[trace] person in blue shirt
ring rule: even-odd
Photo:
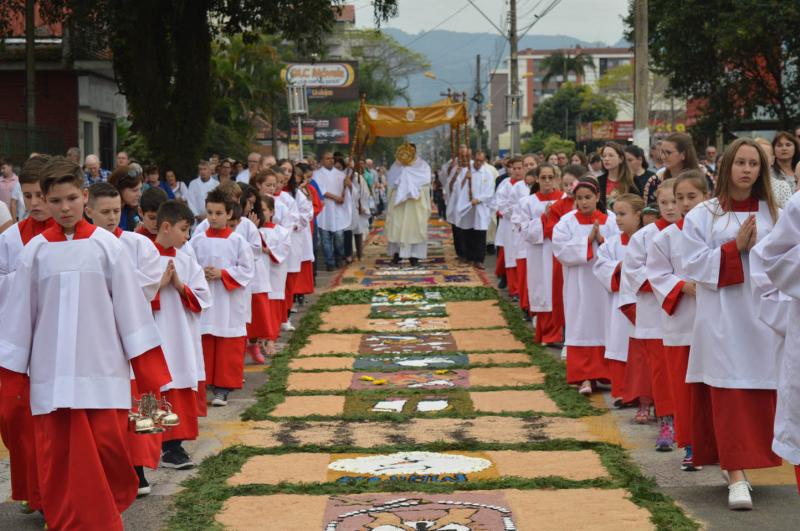
[[[169,199],[175,199],[174,193],[171,187],[165,182],[160,179],[160,172],[158,166],[152,165],[146,168],[144,178],[143,191],[144,191],[150,188],[161,188],[167,195]]]
[[[96,155],[91,154],[86,156],[84,166],[85,169],[84,174],[84,187],[86,188],[98,182],[107,182],[111,173],[107,170],[102,168],[100,160]]]
[[[111,175],[109,179],[109,183],[116,187],[120,194],[122,201],[122,209],[119,227],[124,231],[135,231],[141,221],[138,213],[139,203],[142,193],[143,178],[141,166],[135,162],[128,165],[118,166]]]

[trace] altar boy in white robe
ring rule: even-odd
[[[385,228],[388,242],[388,253],[393,257],[392,262],[396,264],[403,259],[409,259],[412,266],[416,266],[420,259],[427,259],[427,225],[431,210],[430,190],[432,173],[429,164],[417,156],[415,144],[405,143],[396,150],[396,160],[386,176],[390,186],[388,201],[390,205]]]
[[[127,447],[128,413],[131,407],[130,372],[132,368],[141,392],[156,392],[171,379],[160,345],[158,331],[134,272],[119,240],[112,234],[86,222],[82,217],[87,196],[81,167],[62,157],[55,157],[44,167],[41,187],[56,225],[33,239],[22,251],[9,295],[17,311],[3,315],[3,336],[0,340],[0,366],[19,373],[29,372],[31,383],[30,400],[34,426],[34,441],[39,472],[43,511],[50,529],[123,529],[121,513],[135,500],[139,484]]]
[[[482,151],[477,151],[473,163],[466,173],[464,181],[458,185],[462,188],[458,196],[456,225],[462,232],[464,258],[480,269],[484,268],[483,264],[486,253],[486,236],[492,214],[491,206],[494,195],[494,178],[488,170],[486,163],[486,154]]]

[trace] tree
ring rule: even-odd
[[[551,154],[563,151],[567,153],[571,153],[575,151],[575,141],[567,140],[556,134],[549,134],[541,132],[537,132],[523,140],[521,149],[523,153],[534,153],[543,152],[546,158]]]
[[[759,0],[673,2],[668,0],[649,0],[649,44],[651,64],[655,71],[669,79],[669,87],[677,96],[701,100],[704,114],[701,120],[706,131],[722,130],[729,131],[760,116],[770,118],[783,128],[794,126],[800,119],[800,73],[797,68],[797,59],[800,55],[800,5],[796,2],[772,3]],[[631,7],[626,22],[628,29],[626,37],[633,40],[633,7]]]
[[[575,55],[568,55],[561,51],[555,52],[543,59],[541,67],[545,73],[541,81],[543,86],[547,86],[552,78],[558,76],[563,76],[563,79],[559,86],[568,81],[568,74],[574,73],[579,83],[584,76],[587,68],[594,71],[595,67],[592,57],[579,50]]]
[[[211,87],[211,64],[212,42],[216,36],[242,34],[247,41],[262,33],[280,36],[291,41],[302,56],[321,51],[334,23],[334,9],[339,9],[344,0],[136,0],[40,0],[39,7],[47,22],[65,22],[72,35],[104,36],[113,55],[114,70],[120,90],[126,97],[132,117],[132,130],[142,135],[160,165],[174,167],[184,179],[192,172],[204,146],[213,106]],[[397,14],[397,0],[375,0],[372,7],[377,24]]]
[[[559,134],[564,138],[576,138],[576,124],[583,122],[614,120],[617,115],[617,107],[613,100],[605,96],[594,93],[589,86],[566,83],[550,97],[535,107],[532,125],[534,132],[541,132],[547,134]]]

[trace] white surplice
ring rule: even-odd
[[[480,169],[471,168],[471,177],[468,186],[466,176],[462,177],[461,181],[458,185],[461,189],[457,197],[456,214],[456,226],[466,230],[470,229],[484,231],[488,229],[492,212],[494,193],[494,179],[484,163]],[[472,192],[471,197],[479,201],[478,205],[472,205],[470,199],[470,188]]]
[[[124,231],[118,236],[125,249],[126,253],[130,259],[139,283],[148,302],[155,298],[164,271],[160,266],[159,254],[153,242],[145,236],[134,232]]]
[[[285,296],[285,288],[287,273],[287,260],[291,250],[291,237],[289,232],[285,227],[270,222],[266,227],[259,229],[268,250],[267,254],[267,258],[270,262],[269,269],[269,276],[270,290],[268,294],[270,300],[283,300]]]
[[[189,241],[201,268],[214,267],[225,271],[240,287],[228,291],[221,278],[208,282],[212,295],[213,305],[201,313],[200,326],[201,334],[208,334],[218,337],[241,337],[247,335],[246,324],[250,317],[251,304],[249,291],[246,289],[255,274],[255,263],[250,245],[239,233],[232,232],[226,237],[214,237],[214,229],[209,229],[205,232],[197,235]]]
[[[345,192],[345,173],[335,168],[329,169],[321,167],[313,173],[313,179],[320,189],[321,197],[324,201],[324,207],[317,217],[317,223],[321,230],[336,232],[346,230],[351,222],[351,195]],[[325,197],[326,193],[344,197],[343,204],[338,204],[332,199]]]
[[[604,358],[627,363],[629,339],[633,331],[633,324],[623,312],[619,310],[619,286],[621,271],[621,267],[627,248],[627,239],[623,233],[608,238],[598,249],[597,258],[593,267],[593,273],[600,283],[610,293],[610,305],[607,309]]]
[[[579,222],[577,211],[572,211],[561,218],[554,228],[552,241],[554,254],[563,267],[564,281],[563,286],[565,315],[568,324],[565,329],[565,344],[571,346],[603,346],[605,341],[606,320],[610,306],[610,294],[601,284],[594,275],[592,269],[597,258],[598,246],[596,241],[589,243],[588,238],[594,225]],[[607,239],[619,233],[613,214],[609,213],[599,227],[600,234]],[[591,259],[588,252],[590,245],[592,250]]]
[[[161,338],[130,261],[117,237],[105,230],[81,222],[82,230],[91,231],[88,236],[74,239],[47,241],[48,231],[32,239],[20,254],[15,275],[8,295],[15,303],[15,310],[2,316],[3,335],[0,339],[0,366],[19,373],[29,372],[31,380],[30,400],[32,413],[36,415],[47,414],[59,408],[86,409],[131,409],[130,360],[160,345]]]
[[[771,232],[773,222],[765,201],[759,201],[757,212],[724,212],[717,198],[700,203],[686,215],[679,252],[687,277],[697,283],[697,309],[692,335],[686,383],[704,383],[712,387],[739,389],[775,389],[777,385],[778,335],[758,318],[751,289],[749,253],[740,253],[744,274],[744,283],[719,288],[719,282],[721,265],[722,245],[735,239],[740,226],[752,214],[756,215],[757,237],[759,241]]]
[[[781,299],[776,306],[774,297],[768,304],[769,308],[762,308],[759,315],[768,314],[771,326],[784,333],[784,341],[779,368],[777,402],[772,450],[783,458],[795,465],[800,465],[800,389],[800,329],[797,325],[800,319],[800,194],[795,193],[786,204],[784,210],[773,231],[751,250],[751,259],[757,256],[763,269],[763,273],[780,292]],[[763,307],[765,303],[763,298],[758,304]]]
[[[552,243],[550,239],[544,239],[544,232],[543,217],[547,207],[560,198],[566,197],[565,193],[559,191],[549,195],[541,193],[532,194],[521,199],[512,219],[519,225],[526,254],[527,269],[526,274],[530,308],[530,312],[552,312],[552,282],[553,262]]]
[[[497,189],[495,196],[495,205],[497,212],[501,215],[495,239],[496,245],[504,246],[505,267],[510,268],[516,267],[516,259],[525,258],[522,234],[520,228],[513,224],[513,214],[521,199],[530,195],[530,189],[523,179],[513,182],[510,178],[504,180]]]
[[[188,188],[188,192],[187,203],[195,216],[205,215],[206,211],[205,203],[206,197],[210,191],[216,188],[220,183],[211,176],[207,181],[203,181],[199,176],[191,181]]]

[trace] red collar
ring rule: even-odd
[[[121,228],[117,227],[116,226],[112,232],[117,238],[120,238],[124,231]]]
[[[273,228],[277,225],[271,221],[266,223],[263,225],[267,228]]]
[[[758,199],[753,197],[750,197],[742,201],[733,200],[732,197],[729,201],[724,201],[720,200],[721,207],[727,212],[755,212],[759,210]],[[727,206],[729,202],[731,206]]]
[[[510,181],[512,185],[515,185],[516,183],[521,181],[523,179],[518,179],[510,178]]]
[[[227,238],[234,232],[229,228],[227,227],[223,229],[219,229],[209,228],[206,232],[206,236],[210,238]]]
[[[630,240],[631,236],[626,233],[622,233],[621,236],[621,242],[623,246],[627,246]]]
[[[541,201],[555,201],[563,197],[563,192],[560,190],[555,190],[548,194],[541,192],[536,193],[537,198]]]
[[[155,246],[161,256],[176,257],[176,251],[175,247],[165,248],[156,241],[154,241]]]
[[[37,221],[31,217],[29,217],[18,223],[18,228],[23,245],[26,245],[34,237],[51,228],[56,225],[55,221],[51,218],[41,222]]]
[[[685,218],[682,218],[675,223],[675,224],[679,230],[682,230],[684,225]]]
[[[75,230],[72,240],[88,239],[98,227],[82,219],[75,225]],[[56,224],[42,232],[42,235],[50,242],[64,242],[69,240],[64,233],[63,227]]]
[[[665,228],[672,224],[672,223],[668,221],[663,218],[659,217],[654,223],[655,225],[658,229],[660,231],[664,230]]]
[[[273,197],[278,197],[282,192],[282,190],[276,190],[278,191],[274,192]]]
[[[137,233],[145,236],[152,241],[155,242],[156,235],[153,234],[142,225],[136,228],[135,232]]]
[[[586,215],[580,212],[581,211],[576,211],[576,219],[578,220],[579,224],[586,225],[594,224],[595,221],[599,221],[600,225],[606,224],[607,216],[598,210],[596,210],[590,215]]]

